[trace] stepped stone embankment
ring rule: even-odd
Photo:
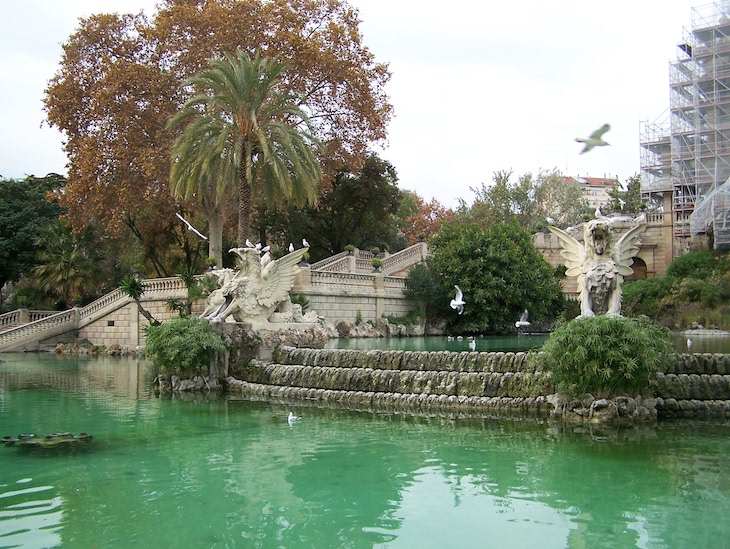
[[[543,418],[561,418],[572,421],[647,420],[658,418],[685,418],[730,417],[730,356],[715,354],[693,354],[677,355],[665,372],[659,373],[646,395],[616,398],[610,401],[588,395],[580,400],[569,402],[558,398],[549,372],[537,371],[533,360],[528,360],[528,353],[492,352],[431,352],[325,349],[303,349],[284,347],[275,356],[275,362],[254,362],[236,379],[230,377],[225,381],[229,391],[257,398],[276,400],[284,399],[316,401],[362,409],[462,413]]]

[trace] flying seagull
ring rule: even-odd
[[[192,231],[198,235],[201,239],[207,240],[207,237],[201,233],[196,229],[186,220],[178,213],[174,214],[185,224],[187,225],[188,229]]]
[[[290,425],[297,421],[301,420],[301,416],[296,416],[291,412],[289,412],[288,418],[288,422]]]
[[[528,310],[524,310],[520,318],[515,324],[515,325],[518,329],[524,327],[528,326],[531,324],[528,320]]]
[[[455,310],[457,310],[459,315],[463,313],[465,302],[463,298],[463,294],[461,290],[458,285],[454,286],[456,293],[455,298],[450,301],[450,307]]]
[[[610,144],[606,142],[601,138],[610,128],[610,124],[605,124],[595,131],[587,138],[582,138],[580,137],[575,139],[576,142],[584,143],[585,145],[584,149],[582,150],[580,154],[584,154],[592,149],[597,146],[605,146]]]

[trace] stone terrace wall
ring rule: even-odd
[[[550,417],[555,411],[554,387],[550,374],[535,370],[526,353],[367,351],[331,349],[299,349],[284,347],[279,354],[275,364],[259,363],[257,367],[248,369],[242,380],[227,379],[230,390],[256,397],[270,399],[300,399],[339,404],[357,408],[414,411],[440,411],[535,417]],[[678,356],[668,369],[658,375],[654,386],[650,390],[651,404],[659,418],[682,417],[730,417],[730,355],[695,354]]]

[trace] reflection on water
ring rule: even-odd
[[[311,403],[273,404],[210,396],[195,399],[159,398],[141,386],[145,363],[125,358],[78,361],[51,356],[6,355],[0,370],[0,436],[25,432],[88,431],[95,439],[81,451],[52,452],[0,447],[0,546],[41,547],[182,546],[205,547],[517,547],[537,544],[541,547],[715,547],[725,545],[730,529],[725,518],[730,510],[730,424],[678,422],[639,428],[564,427],[560,424],[452,417],[373,414],[318,408]],[[291,426],[285,418],[290,410],[304,418]]]
[[[59,534],[63,517],[61,497],[54,497],[54,488],[50,486],[34,486],[32,478],[18,479],[14,484],[10,485],[3,482],[0,486],[0,544],[4,547],[51,547],[58,546],[62,540]]]

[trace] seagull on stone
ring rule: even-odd
[[[475,351],[476,347],[476,342],[473,338],[469,343],[469,347],[471,351]]]
[[[288,422],[290,425],[296,422],[297,421],[301,420],[301,416],[295,416],[290,410],[288,417]]]
[[[196,229],[186,220],[178,213],[175,214],[183,223],[187,225],[188,229],[192,231],[196,234],[201,238],[205,240],[209,239],[208,238]]]
[[[582,150],[580,154],[583,154],[598,146],[606,146],[610,144],[602,139],[602,137],[610,128],[610,124],[605,124],[596,130],[587,138],[582,138],[580,137],[575,139],[576,142],[584,143],[585,145],[584,149]]]
[[[520,318],[515,324],[516,328],[520,328],[530,326],[530,322],[528,320],[528,310],[524,310]]]
[[[291,244],[290,242],[288,249],[288,250],[290,253],[294,251],[295,249],[292,242]]]
[[[547,216],[546,220],[548,224],[554,224],[555,222],[554,218]]]
[[[250,248],[254,248],[255,247],[249,239],[246,239],[245,243],[246,247]]]
[[[310,247],[309,243],[308,242],[304,237],[302,240],[302,243],[305,248],[306,247]]]
[[[598,207],[597,207],[594,213],[596,219],[604,220],[608,219],[601,213],[600,206]]]
[[[457,284],[454,287],[456,291],[455,298],[450,301],[450,307],[455,310],[457,310],[459,315],[463,313],[465,302],[463,298],[463,294],[461,290]]]

